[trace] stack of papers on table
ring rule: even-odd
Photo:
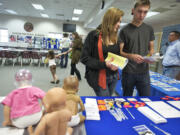
[[[180,109],[180,101],[166,101],[169,103],[179,109]]]
[[[142,113],[151,120],[155,123],[157,124],[160,123],[166,123],[167,121],[167,120],[151,109],[149,107],[145,106],[146,107],[139,107],[138,110],[139,111]]]
[[[96,99],[92,98],[86,98],[85,101],[85,105],[84,103],[86,114],[86,119],[89,120],[100,120],[99,110],[98,107]]]
[[[180,118],[180,111],[174,108],[166,103],[162,101],[155,101],[151,102],[146,102],[147,105],[151,107],[151,108],[157,112],[165,118]]]

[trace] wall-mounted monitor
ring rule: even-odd
[[[63,24],[63,32],[76,32],[76,24]]]

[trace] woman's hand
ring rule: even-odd
[[[107,67],[113,71],[119,70],[118,69],[118,67],[112,64],[112,62],[114,59],[112,57],[110,61],[106,61],[106,67]]]

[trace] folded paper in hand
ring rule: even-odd
[[[124,57],[111,53],[108,52],[108,57],[104,60],[107,61],[111,61],[113,58],[113,61],[111,63],[116,66],[120,68],[121,70],[127,65],[128,61],[128,59]]]
[[[157,52],[157,54],[150,56],[145,56],[143,57],[145,61],[153,62],[157,62],[159,60],[163,58],[164,57],[161,57]]]

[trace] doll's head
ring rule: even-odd
[[[15,78],[15,83],[18,88],[20,87],[31,86],[32,84],[32,74],[29,70],[25,69],[20,69],[17,73],[16,71]]]
[[[67,91],[71,91],[76,93],[78,91],[79,83],[78,78],[75,76],[72,75],[67,77],[64,79],[63,85],[63,89]]]
[[[44,97],[43,100],[43,102],[46,112],[50,113],[51,112],[57,111],[65,108],[66,104],[66,91],[65,93],[64,89],[58,87],[54,87],[56,88],[53,88],[49,90],[48,91]]]

